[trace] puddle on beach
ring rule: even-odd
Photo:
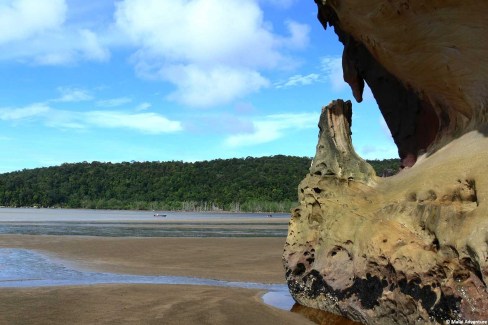
[[[105,284],[155,284],[198,285],[252,289],[259,289],[268,291],[262,297],[263,303],[284,310],[298,313],[319,324],[353,324],[344,318],[296,304],[289,292],[286,284],[269,284],[246,282],[236,282],[189,277],[169,276],[147,276],[86,271],[74,269],[70,262],[52,258],[41,253],[26,249],[8,248],[1,248],[0,253],[0,288],[42,287]],[[327,322],[322,322],[325,318]]]
[[[269,284],[246,282],[236,282],[189,277],[169,276],[147,276],[84,271],[75,269],[69,266],[69,262],[51,258],[43,254],[25,249],[5,248],[0,250],[0,288],[40,287],[53,286],[88,285],[99,284],[165,284],[198,285],[268,290],[262,299],[268,304],[283,309],[290,310],[294,303],[285,284]]]

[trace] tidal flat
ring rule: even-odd
[[[287,232],[288,214],[279,214],[213,213],[140,211],[56,209],[21,209],[1,208],[0,213],[0,234],[45,235],[56,235],[65,236],[69,235],[113,237],[248,237],[285,237]]]
[[[304,317],[288,310],[294,304],[288,295],[281,258],[289,216],[218,214],[169,214],[164,218],[154,217],[154,212],[33,209],[0,209],[0,323],[16,324],[85,324],[89,323],[160,324],[250,324],[314,324]],[[54,235],[45,230],[55,231]]]

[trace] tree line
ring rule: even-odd
[[[192,162],[171,161],[167,162],[139,162],[105,163],[98,162],[66,163],[60,166],[32,169],[0,174],[0,205],[11,207],[50,207],[104,209],[169,210],[214,211],[218,210],[252,212],[262,211],[287,212],[297,204],[297,187],[308,171],[312,158],[277,155],[269,157],[232,159]],[[400,162],[396,159],[369,161],[380,176],[388,169],[398,170]]]

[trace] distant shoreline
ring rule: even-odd
[[[61,207],[47,207],[25,206],[19,206],[21,207],[13,206],[0,206],[0,209],[26,209],[63,210],[72,210],[107,211],[121,211],[144,212],[182,212],[191,213],[214,214],[291,214],[290,210],[286,212],[284,211],[238,211],[216,210],[159,210],[137,209],[124,209],[102,208],[83,208]]]
[[[309,172],[310,157],[278,156],[270,157],[218,160],[190,163],[176,162],[159,162],[109,163],[91,162],[64,164],[54,167],[40,168],[0,174],[0,205],[12,207],[50,207],[92,209],[143,210],[152,211],[183,211],[220,213],[240,212],[249,213],[287,213],[298,204],[298,188],[300,183]],[[369,161],[378,175],[389,175],[399,168],[399,161],[394,159],[379,161]]]

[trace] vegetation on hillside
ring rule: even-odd
[[[13,207],[28,206],[78,208],[160,210],[183,210],[206,211],[224,210],[233,211],[287,211],[297,203],[297,186],[307,173],[312,158],[284,156],[279,155],[270,157],[218,160],[187,163],[178,161],[164,162],[145,162],[103,163],[98,162],[68,163],[56,167],[40,168],[0,174],[0,205]],[[381,161],[369,161],[381,176],[384,170],[391,168],[398,170],[399,160],[392,159]]]
[[[389,159],[379,160],[375,159],[377,160],[367,160],[367,161],[374,169],[377,175],[381,177],[385,177],[392,176],[397,173],[400,169],[400,160],[398,159]]]

